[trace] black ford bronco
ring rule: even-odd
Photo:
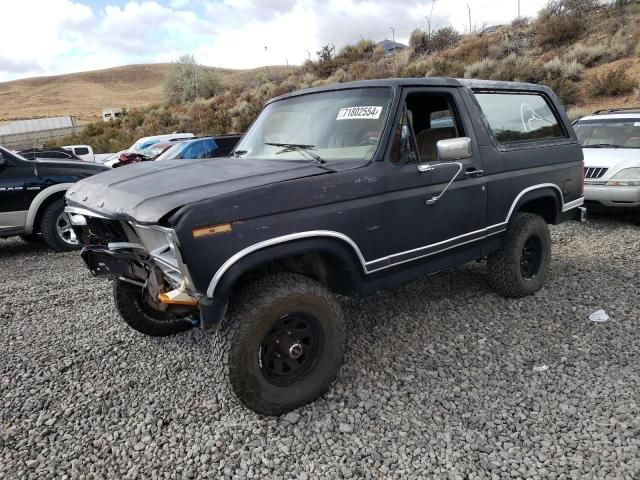
[[[84,245],[82,257],[95,276],[113,278],[115,303],[123,319],[136,330],[151,335],[169,335],[197,326],[214,330],[231,389],[247,407],[262,414],[279,414],[311,401],[328,389],[339,370],[346,344],[345,319],[333,294],[363,296],[478,259],[487,258],[487,281],[504,297],[532,295],[542,287],[550,263],[550,225],[580,214],[583,197],[583,154],[565,113],[550,88],[536,85],[432,78],[354,82],[286,94],[269,102],[229,158],[137,164],[76,183],[66,195],[71,221]]]
[[[78,248],[79,244],[65,212],[64,194],[71,185],[78,180],[109,169],[103,166],[76,159],[52,159],[26,158],[21,155],[0,147],[0,239],[19,235],[27,242],[43,239],[50,247],[57,251],[66,251]]]

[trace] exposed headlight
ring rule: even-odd
[[[640,186],[640,168],[636,167],[624,169],[615,174],[606,184],[608,186]]]

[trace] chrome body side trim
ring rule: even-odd
[[[492,225],[482,229],[467,233],[432,244],[406,251],[393,254],[377,259],[366,261],[361,251],[355,242],[348,236],[340,232],[325,230],[317,230],[294,233],[262,241],[241,250],[232,256],[220,266],[214,275],[207,289],[207,297],[212,298],[218,284],[223,276],[237,261],[258,250],[275,245],[291,241],[314,237],[327,237],[339,239],[350,245],[358,258],[365,274],[369,274],[399,265],[438,254],[451,249],[478,241],[505,231],[508,223],[520,199],[526,194],[534,190],[545,188],[553,188],[559,192],[561,200],[563,198],[562,191],[558,186],[552,183],[546,183],[529,187],[520,192],[512,204],[505,221]],[[456,243],[440,249],[393,263],[392,259],[408,254],[420,252],[447,244],[474,235],[480,235],[475,238]],[[562,205],[562,213],[584,204],[584,197]],[[368,266],[378,263],[384,263],[388,261],[388,263],[377,268],[368,269]]]
[[[211,281],[207,290],[207,297],[212,297],[216,287],[222,277],[231,266],[244,257],[251,253],[264,248],[293,240],[297,240],[314,237],[326,237],[335,238],[343,241],[350,245],[356,253],[365,273],[367,273],[366,264],[365,260],[357,244],[349,237],[339,232],[324,230],[318,230],[295,233],[270,239],[252,245],[238,252],[229,258],[217,271]]]
[[[578,207],[581,207],[584,203],[584,197],[575,200],[564,204],[563,207],[562,211],[563,213]]]

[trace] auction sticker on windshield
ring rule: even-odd
[[[341,108],[338,113],[336,120],[359,119],[379,119],[383,107],[379,106],[359,106],[357,107],[349,107]]]

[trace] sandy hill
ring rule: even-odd
[[[125,66],[93,71],[61,75],[31,78],[0,83],[0,121],[17,119],[67,115],[75,115],[81,122],[93,120],[100,116],[102,109],[113,107],[138,107],[160,102],[163,98],[163,81],[172,64],[142,64]],[[252,70],[239,70],[217,69],[223,79],[234,83],[239,81],[244,83],[257,77],[265,68]],[[281,70],[287,67],[268,67]]]

